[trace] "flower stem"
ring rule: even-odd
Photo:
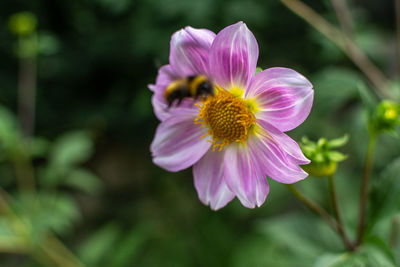
[[[349,10],[346,3],[346,0],[331,0],[331,3],[334,9],[344,35],[348,37],[349,39],[353,40],[354,33],[353,29],[354,29]]]
[[[396,18],[396,30],[397,48],[397,61],[396,59],[397,65],[397,69],[399,77],[400,77],[400,63],[399,65],[400,59],[400,0],[395,0]]]
[[[388,79],[381,71],[351,39],[344,34],[336,27],[330,23],[311,8],[309,6],[298,0],[281,0],[282,3],[296,14],[306,21],[317,30],[341,49],[365,75],[377,89],[376,93],[383,98],[390,98],[390,93],[387,88]]]
[[[333,206],[334,212],[338,227],[338,232],[347,248],[351,251],[355,251],[355,247],[354,245],[349,239],[345,231],[344,226],[340,212],[336,192],[334,179],[333,175],[329,175],[328,178],[329,185],[332,204]]]
[[[19,69],[18,86],[18,107],[19,119],[24,136],[30,137],[34,134],[35,114],[36,76],[37,69],[36,62],[36,55],[32,54],[31,56],[27,57],[20,57]],[[30,40],[34,40],[37,38],[34,36],[32,37],[20,37],[19,42],[19,50],[23,50],[23,44]]]
[[[288,184],[286,185],[293,195],[295,196],[304,204],[310,209],[322,217],[341,237],[345,246],[348,251],[353,251],[354,247],[351,243],[347,238],[347,237],[343,235],[339,229],[340,229],[340,227],[336,221],[332,219],[330,215],[321,207],[318,204],[314,203],[308,199],[299,191],[292,185]]]
[[[54,262],[57,266],[64,267],[81,267],[85,266],[79,261],[79,259],[74,256],[71,251],[68,250],[50,231],[47,237],[43,243],[39,244],[39,246],[43,251],[46,256]],[[53,266],[52,264],[48,266]]]
[[[365,229],[366,208],[368,197],[368,191],[369,179],[372,167],[372,162],[374,149],[376,141],[376,134],[371,134],[368,144],[368,148],[365,162],[363,178],[362,179],[362,184],[360,200],[359,213],[359,217],[356,246],[360,245],[362,241]]]
[[[13,158],[13,161],[17,183],[18,188],[22,196],[23,195],[27,195],[30,197],[34,195],[35,195],[35,181],[34,172],[31,160],[28,156],[23,153],[16,153]]]
[[[389,244],[392,249],[394,249],[397,247],[399,230],[399,218],[400,217],[396,216],[392,219],[390,231],[390,237]]]

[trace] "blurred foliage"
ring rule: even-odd
[[[324,137],[329,140],[348,133],[352,138],[342,150],[348,157],[337,170],[335,177],[344,223],[351,237],[355,237],[360,182],[368,139],[368,117],[379,102],[371,85],[347,57],[329,41],[277,1],[199,0],[190,1],[178,0],[118,0],[48,1],[5,0],[0,2],[0,82],[0,184],[10,195],[10,206],[16,217],[0,217],[0,249],[9,246],[12,250],[0,255],[0,266],[37,266],[37,260],[30,253],[52,231],[88,266],[319,266],[398,266],[400,262],[400,234],[394,230],[399,223],[399,160],[400,142],[391,135],[379,135],[371,180],[373,184],[368,215],[371,220],[365,245],[353,254],[345,253],[339,238],[318,218],[305,209],[291,197],[285,187],[270,180],[270,193],[266,202],[261,208],[253,210],[244,209],[237,200],[215,213],[200,203],[194,190],[191,170],[170,174],[152,165],[149,147],[158,122],[153,114],[147,85],[154,82],[158,67],[168,62],[169,42],[172,33],[187,25],[217,31],[242,19],[256,36],[260,49],[259,66],[263,69],[276,66],[293,68],[308,77],[315,89],[314,105],[308,120],[289,135],[296,140],[305,135],[314,140]],[[391,89],[399,91],[399,68],[394,51],[395,43],[393,1],[348,1],[353,19],[353,35],[357,43],[391,79]],[[35,25],[35,37],[28,39],[23,47],[38,58],[36,136],[29,140],[22,138],[17,121],[17,94],[18,52],[17,37],[10,32],[28,32]],[[21,158],[33,163],[37,193],[34,199],[19,193],[14,163]],[[330,210],[326,181],[322,179],[306,179],[297,185],[306,195]],[[329,1],[310,0],[306,2],[331,22],[338,25],[335,13]],[[37,23],[22,21],[17,17],[9,18],[16,13],[36,17]],[[20,251],[27,248],[27,258]]]
[[[0,105],[0,146],[1,156],[0,161],[2,173],[0,184],[11,193],[5,193],[1,188],[0,207],[2,214],[0,221],[0,249],[10,252],[17,252],[21,250],[35,258],[39,250],[48,250],[48,237],[51,232],[64,236],[73,232],[74,226],[81,218],[81,213],[76,200],[71,193],[61,188],[66,187],[85,191],[89,193],[98,193],[102,187],[102,183],[92,171],[82,167],[82,163],[86,162],[93,154],[93,141],[89,134],[83,130],[65,133],[54,141],[50,141],[43,138],[29,138],[23,137],[19,129],[17,120],[10,111]],[[38,172],[34,171],[31,160],[35,160]],[[34,177],[37,178],[38,186],[34,189]],[[12,189],[15,185],[12,181],[16,182],[17,191]]]

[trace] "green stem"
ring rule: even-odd
[[[19,72],[18,85],[18,106],[19,120],[21,125],[22,131],[25,137],[30,137],[34,134],[35,114],[36,83],[36,74],[37,70],[36,61],[36,52],[28,56],[20,56]],[[28,41],[31,44],[36,42],[36,35],[31,35],[27,37],[19,37],[19,52],[22,53]]]
[[[334,9],[344,35],[351,40],[353,40],[354,32],[353,30],[354,28],[349,10],[345,0],[331,0],[331,3]]]
[[[329,175],[331,176],[328,176],[328,179],[330,190],[331,199],[333,207],[334,213],[338,226],[338,232],[342,239],[348,250],[352,251],[356,250],[354,245],[349,239],[345,231],[344,226],[340,212],[337,198],[335,186],[334,179],[333,175]]]
[[[35,196],[35,182],[34,171],[31,160],[28,155],[25,155],[25,152],[18,152],[13,156],[13,161],[15,169],[15,173],[17,182],[17,185],[21,195],[26,195],[30,197]],[[24,147],[28,145],[21,140],[24,144]]]
[[[369,139],[367,152],[364,169],[364,174],[363,174],[361,191],[360,200],[359,213],[359,217],[356,246],[361,244],[365,230],[366,211],[366,207],[368,199],[368,193],[369,179],[372,167],[373,154],[376,141],[376,135],[372,134]]]
[[[392,219],[390,233],[390,237],[389,244],[392,249],[394,249],[397,247],[397,243],[399,231],[399,217],[396,216]]]
[[[84,265],[58,240],[52,233],[48,233],[48,235],[45,239],[43,243],[39,244],[39,246],[47,257],[54,263],[48,266],[56,265],[62,267],[83,267]]]
[[[340,232],[340,227],[336,221],[332,219],[330,215],[321,207],[318,204],[314,203],[308,199],[299,191],[298,191],[293,185],[289,184],[286,185],[293,195],[296,197],[304,204],[310,209],[322,217],[333,229],[335,231],[342,237],[343,242],[349,252],[354,250],[354,246],[346,239],[348,238],[343,238],[343,236]]]
[[[400,78],[400,63],[399,65],[400,59],[400,0],[395,0],[396,18],[396,30],[397,48],[397,61],[396,59],[397,65],[397,73],[399,76]]]
[[[0,252],[7,253],[12,253],[25,254],[29,252],[29,245],[24,238],[18,237],[0,237]]]

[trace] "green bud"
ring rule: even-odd
[[[389,100],[385,100],[376,106],[374,113],[370,116],[369,125],[369,129],[372,134],[377,134],[383,132],[394,132],[396,126],[400,125],[400,106],[399,104]]]
[[[345,160],[347,156],[337,151],[332,150],[332,149],[340,147],[346,144],[349,138],[347,134],[342,137],[330,140],[328,140],[325,138],[321,138],[316,142],[311,141],[305,137],[302,138],[302,143],[300,143],[300,147],[307,158],[311,160],[310,164],[301,166],[303,169],[312,176],[317,177],[324,177],[332,175],[336,171],[337,167],[337,163]]]
[[[18,36],[24,36],[33,34],[35,32],[37,24],[37,19],[36,17],[33,13],[29,12],[20,12],[12,15],[9,19],[9,28],[12,33]]]
[[[332,161],[324,163],[315,163],[311,162],[310,164],[301,166],[305,172],[306,171],[309,175],[316,177],[325,177],[334,174],[337,168],[337,163]]]

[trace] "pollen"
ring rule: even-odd
[[[198,123],[209,128],[208,135],[212,135],[213,151],[218,147],[220,152],[224,146],[234,142],[242,143],[244,146],[248,136],[249,132],[252,126],[255,125],[255,118],[245,100],[219,88],[214,96],[210,96],[204,100],[198,105],[200,109],[198,117],[195,119],[195,123]]]

